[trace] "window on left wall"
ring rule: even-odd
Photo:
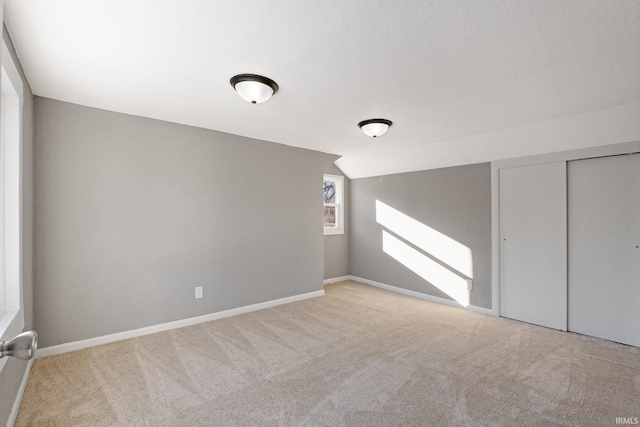
[[[7,46],[3,41],[1,60],[1,75],[0,86],[1,92],[0,115],[0,341],[10,340],[24,329],[24,319],[22,295],[22,148],[22,122],[23,88],[22,80]],[[6,358],[1,358],[0,363],[0,370],[3,368]]]
[[[323,199],[324,205],[323,210],[324,235],[340,234],[344,234],[344,199],[343,188],[344,180],[343,176],[324,174]]]

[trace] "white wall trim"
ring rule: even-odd
[[[36,353],[36,359],[83,349],[99,345],[115,342],[132,338],[189,326],[238,315],[286,304],[325,295],[324,289],[307,293],[231,309],[200,316],[146,327],[83,340],[60,344],[40,349]]]
[[[24,327],[23,277],[24,257],[23,250],[23,158],[23,83],[16,65],[4,39],[2,43],[0,98],[2,106],[2,128],[0,146],[1,173],[0,182],[0,235],[3,236],[0,243],[0,279],[0,292],[4,297],[0,299],[0,339],[6,341],[23,331]],[[6,363],[6,358],[0,361],[0,373]]]
[[[20,100],[20,105],[23,106],[24,90],[24,85],[12,56],[7,45],[3,39],[2,48],[2,67],[4,69],[16,92],[16,94]]]
[[[490,309],[470,305],[466,307],[454,301],[406,289],[378,282],[354,276],[350,276],[350,280],[356,281],[387,290],[398,293],[417,298],[433,302],[474,311],[482,314],[493,315],[493,311]]]
[[[323,281],[323,285],[325,285],[342,281],[350,280],[354,280],[351,278],[353,277],[348,275],[346,276],[336,277],[334,278],[326,279]]]
[[[12,427],[15,425],[20,407],[21,403],[31,370],[33,364],[33,360],[29,360],[26,367],[24,375],[16,396],[13,406],[6,425],[8,427]]]
[[[492,247],[492,281],[491,285],[492,291],[492,314],[496,316],[500,316],[500,244],[499,240],[500,228],[499,226],[500,222],[499,207],[500,209],[499,196],[500,191],[499,180],[499,170],[492,162],[491,167],[491,223]]]
[[[570,161],[584,159],[628,154],[635,153],[640,151],[640,141],[629,142],[593,147],[576,149],[536,155],[512,158],[490,162],[492,169],[499,169],[550,163],[565,161]]]

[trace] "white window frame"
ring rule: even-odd
[[[323,206],[335,206],[336,210],[336,227],[324,227],[324,235],[335,235],[344,234],[344,177],[339,175],[324,174],[324,181],[332,181],[336,183],[336,203],[328,204],[323,202]]]
[[[22,223],[22,157],[23,85],[21,77],[5,42],[2,42],[0,91],[1,95],[0,114],[0,341],[6,341],[23,331],[24,325],[23,287]],[[0,361],[0,372],[8,359],[3,357]]]

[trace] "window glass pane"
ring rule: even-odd
[[[335,227],[336,225],[336,207],[334,206],[324,206],[324,215],[323,219],[324,223],[324,227]]]
[[[336,201],[336,181],[324,180],[324,186],[323,191],[324,203],[335,203]]]

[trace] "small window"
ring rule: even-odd
[[[324,204],[323,209],[324,235],[335,234],[344,234],[343,215],[343,183],[344,179],[342,176],[330,175],[324,174],[323,197]]]

